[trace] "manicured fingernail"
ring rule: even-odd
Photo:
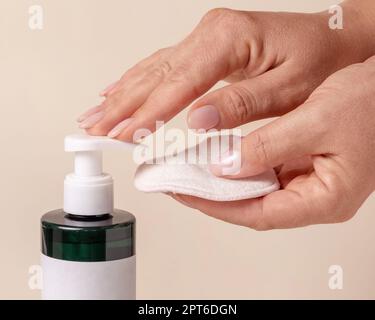
[[[84,129],[88,129],[92,127],[97,123],[104,117],[105,113],[104,111],[100,111],[90,116],[82,122],[80,123],[79,128]]]
[[[228,175],[233,175],[238,174],[241,168],[241,160],[240,153],[237,151],[231,151],[224,153],[220,158],[220,159],[219,163],[215,163],[210,165],[209,168],[211,172],[215,175],[219,176]]]
[[[81,122],[83,121],[93,114],[94,114],[101,110],[104,107],[101,105],[90,108],[86,111],[77,118],[77,122]]]
[[[114,138],[120,134],[134,119],[135,118],[129,118],[124,120],[115,126],[107,135],[108,137],[113,138]]]
[[[115,87],[118,83],[120,81],[116,81],[112,83],[103,90],[100,92],[100,96],[104,96],[108,94],[111,90],[115,88]]]
[[[188,124],[189,128],[194,129],[203,129],[207,130],[210,129],[214,127],[218,124],[220,120],[220,116],[218,111],[216,107],[212,105],[208,105],[204,106],[194,110],[189,114],[188,119]]]
[[[226,166],[230,165],[237,159],[238,155],[238,153],[236,152],[230,151],[228,152],[227,152],[223,155],[222,156],[220,160],[220,165],[222,166]]]

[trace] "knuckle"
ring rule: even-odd
[[[168,83],[178,83],[187,81],[191,80],[189,76],[188,69],[186,66],[180,65],[171,72],[165,80]]]
[[[252,115],[252,114],[256,113],[255,110],[257,106],[257,101],[253,94],[252,94],[242,87],[238,87],[234,86],[228,93],[227,98],[227,109],[231,120],[235,122],[239,122],[243,124],[249,121]]]
[[[198,32],[199,37],[197,38],[203,37],[206,42],[210,42],[212,46],[220,48],[220,52],[226,52],[238,59],[240,57],[244,56],[248,51],[248,46],[246,41],[244,41],[244,35],[248,34],[249,30],[253,30],[253,23],[250,22],[251,18],[251,14],[241,11],[223,8],[218,8],[210,11],[206,14],[199,25]]]
[[[115,96],[106,99],[103,103],[105,109],[105,115],[104,119],[119,119],[123,116],[125,112],[123,104],[123,99],[122,97],[118,95],[113,95]]]
[[[233,10],[226,8],[215,8],[210,10],[204,15],[203,20],[204,21],[215,21],[224,17],[227,17],[232,14]]]
[[[214,23],[216,27],[217,25],[224,27],[224,30],[232,31],[230,27],[233,26],[255,26],[257,25],[257,23],[255,15],[249,12],[248,12],[226,8],[216,8],[207,12],[204,16],[202,20],[203,22]]]
[[[172,68],[171,64],[166,60],[164,60],[154,68],[152,70],[150,75],[151,77],[164,78],[167,74],[171,72]]]
[[[159,68],[163,74],[165,74],[169,73],[172,69],[172,67],[169,61],[167,60],[165,60],[160,63]]]
[[[106,113],[106,116],[108,116],[108,112],[109,113],[117,115],[120,111],[121,108],[120,107],[122,104],[124,100],[123,97],[124,92],[117,92],[107,98],[102,104]]]
[[[263,134],[260,134],[260,132],[256,131],[252,133],[251,148],[251,152],[253,152],[255,156],[258,163],[260,164],[264,164],[268,163],[269,156],[267,155],[269,154],[267,141]]]
[[[173,86],[183,84],[184,86],[184,90],[189,97],[199,97],[202,93],[201,87],[198,81],[194,77],[191,73],[188,65],[180,65],[171,72],[168,75],[164,80],[165,84]]]
[[[215,25],[215,31],[220,32],[220,34],[224,34],[229,37],[233,37],[237,32],[240,29],[244,27],[249,27],[249,22],[252,26],[254,24],[251,14],[241,11],[224,8],[217,8],[211,10],[207,12],[202,20],[203,24],[207,23],[209,25]]]

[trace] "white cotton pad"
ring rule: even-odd
[[[188,195],[215,201],[233,201],[260,197],[279,189],[279,182],[273,169],[257,176],[241,179],[228,179],[215,176],[210,172],[207,164],[173,163],[166,161],[154,161],[141,164],[137,169],[134,180],[134,184],[137,189],[144,192],[153,192],[172,193]],[[192,149],[187,149],[180,154],[185,154]],[[178,154],[175,158],[179,158]]]

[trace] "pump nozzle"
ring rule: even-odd
[[[109,175],[102,172],[102,150],[107,149],[121,149],[132,150],[135,145],[104,137],[91,136],[82,134],[69,135],[65,139],[65,151],[75,153],[75,166],[74,173],[67,175],[64,182],[64,211],[71,214],[78,215],[99,215],[113,212],[113,178]]]

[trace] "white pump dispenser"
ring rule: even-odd
[[[65,139],[65,151],[75,153],[74,172],[66,176],[64,183],[64,211],[70,214],[84,216],[95,216],[113,212],[114,207],[113,202],[113,178],[108,174],[102,172],[102,150],[115,148],[131,150],[134,148],[134,144],[123,142],[105,137],[90,136],[82,134],[69,135]]]
[[[102,171],[102,150],[115,148],[132,150],[135,145],[118,141],[105,137],[97,137],[79,134],[65,137],[65,151],[75,153],[75,159],[74,172],[66,176],[64,184],[64,208],[50,211],[41,216],[41,261],[43,281],[42,299],[76,299],[80,300],[117,299],[136,299],[136,255],[135,240],[136,218],[129,212],[113,208],[113,178]]]

